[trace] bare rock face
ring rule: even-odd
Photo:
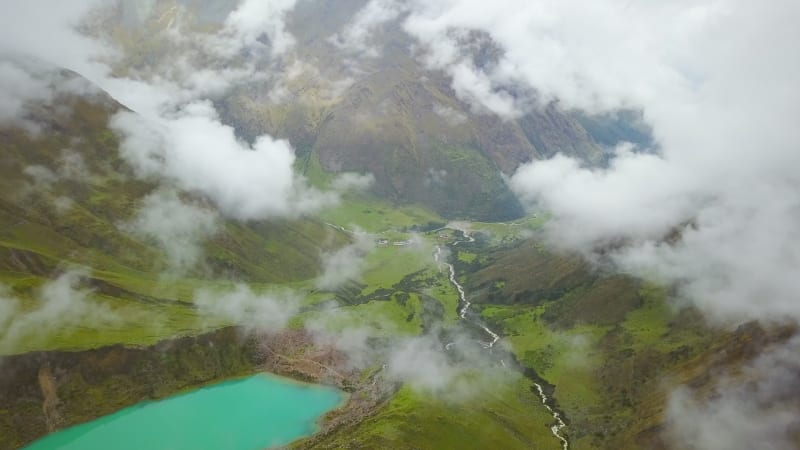
[[[332,346],[320,346],[316,344],[310,333],[302,330],[285,330],[279,333],[263,335],[258,338],[258,352],[263,361],[261,368],[267,371],[284,375],[297,379],[333,385],[346,390],[351,390],[359,375],[359,371],[349,367],[346,355]]]
[[[60,429],[63,424],[64,420],[58,410],[58,407],[60,402],[57,391],[57,383],[48,363],[40,368],[38,376],[39,384],[44,399],[42,407],[42,411],[44,415],[48,433]]]

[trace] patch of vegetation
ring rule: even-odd
[[[458,254],[458,259],[463,262],[468,264],[474,262],[478,257],[479,256],[475,253],[463,251],[459,251]]]
[[[319,216],[321,220],[349,228],[357,228],[374,233],[390,231],[410,230],[416,227],[420,229],[430,223],[442,223],[442,219],[437,214],[422,206],[414,205],[397,205],[362,194],[351,194],[346,196],[341,203],[337,206],[321,212]]]
[[[408,386],[404,387],[376,414],[360,423],[339,429],[321,441],[315,443],[315,448],[340,448],[363,449],[386,448],[401,449],[438,448],[495,448],[560,449],[560,444],[551,433],[549,428],[552,418],[533,391],[531,382],[515,374],[501,373],[492,376],[494,380],[480,379],[487,374],[473,375],[471,380],[463,380],[466,391],[439,395],[420,392]],[[302,441],[295,446],[302,447]]]
[[[310,323],[319,323],[324,324],[324,328],[331,332],[339,332],[343,330],[363,330],[368,332],[371,337],[387,337],[403,335],[419,335],[422,331],[423,304],[417,295],[410,295],[401,302],[397,297],[404,293],[399,293],[384,301],[374,300],[365,303],[332,309],[312,310],[295,316],[292,320],[292,324],[296,327]]]

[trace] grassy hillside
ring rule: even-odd
[[[338,448],[367,449],[382,448],[405,449],[462,448],[466,449],[495,448],[511,449],[516,448],[558,450],[561,444],[550,433],[548,425],[551,418],[532,390],[531,382],[523,378],[511,376],[505,380],[501,372],[490,384],[483,384],[473,379],[474,392],[460,394],[463,398],[456,396],[446,397],[417,392],[407,387],[402,389],[382,407],[378,413],[353,426],[339,429],[333,434],[315,442],[307,448]],[[306,448],[305,443],[301,442],[293,447]]]
[[[106,98],[92,100],[65,98],[65,108],[36,112],[43,132],[35,136],[11,126],[0,129],[0,149],[5,156],[0,165],[0,282],[10,290],[1,294],[21,300],[17,314],[24,315],[41,307],[42,290],[64,271],[83,266],[77,285],[69,287],[96,311],[106,311],[113,320],[75,321],[40,333],[32,331],[0,349],[2,355],[49,349],[79,350],[113,344],[148,345],[178,335],[192,335],[230,324],[232,319],[202,315],[193,301],[198,289],[225,290],[244,280],[257,292],[268,292],[277,285],[291,288],[303,298],[301,312],[289,323],[292,329],[323,321],[332,332],[357,326],[375,340],[429,333],[482,333],[457,317],[458,297],[444,270],[433,261],[434,245],[443,245],[458,233],[423,232],[440,227],[445,220],[425,206],[398,206],[399,199],[381,200],[368,193],[350,194],[341,205],[322,212],[317,219],[245,223],[222,220],[218,230],[200,243],[203,256],[200,263],[173,272],[167,252],[159,242],[130,232],[125,224],[131,222],[144,197],[158,189],[157,182],[137,179],[116,151],[117,137],[107,129],[108,116],[121,107]],[[636,448],[639,441],[657,444],[665,400],[664,374],[673,374],[676,380],[694,380],[707,370],[707,349],[726,345],[722,335],[708,328],[695,312],[672,310],[665,290],[630,278],[599,273],[576,256],[552,254],[530,236],[548,217],[543,215],[509,223],[472,223],[477,242],[450,247],[456,268],[474,302],[473,311],[504,337],[499,352],[506,346],[520,363],[554,386],[553,395],[570,424],[566,431],[574,448]],[[321,446],[424,448],[444,446],[523,448],[559,448],[549,429],[552,419],[531,388],[533,380],[511,370],[508,380],[469,384],[476,391],[457,399],[422,394],[405,385],[364,420],[332,431],[317,442]],[[370,248],[362,257],[363,271],[335,288],[321,290],[314,281],[320,270],[320,256],[351,242],[355,239],[339,227],[369,231],[369,240],[412,241],[413,245]],[[298,161],[298,168],[320,187],[334,182],[315,151]],[[442,151],[479,173],[482,155]],[[180,192],[180,198],[201,208],[213,208],[202,199]]]
[[[554,396],[569,421],[568,431],[573,449],[620,448],[641,448],[659,444],[661,437],[657,430],[663,423],[667,395],[674,386],[698,376],[697,365],[708,356],[708,348],[728,346],[730,336],[708,326],[697,311],[674,307],[667,290],[628,277],[597,272],[575,255],[561,255],[548,251],[535,239],[492,250],[482,247],[479,238],[477,243],[458,248],[459,253],[482,255],[469,261],[460,258],[459,267],[463,270],[477,310],[488,324],[503,335],[521,364],[532,369],[555,387]]]
[[[223,323],[199,316],[192,300],[196,289],[230,287],[236,282],[252,282],[257,289],[266,289],[268,285],[307,282],[320,274],[320,254],[341,247],[351,238],[313,218],[245,223],[220,219],[215,232],[197,242],[199,261],[176,268],[162,241],[132,231],[130,227],[146,196],[159,191],[159,181],[138,179],[117,152],[118,138],[107,126],[110,116],[122,107],[106,96],[99,94],[91,97],[62,96],[56,106],[38,105],[30,117],[42,128],[35,134],[9,124],[0,127],[0,251],[0,282],[9,288],[8,296],[21,300],[19,314],[26,314],[43,306],[40,289],[64,271],[77,270],[83,274],[74,289],[85,291],[92,306],[107,308],[117,322],[83,326],[76,324],[43,333],[39,338],[28,337],[12,344],[3,343],[2,354],[54,348],[78,349],[116,343],[146,344],[178,334],[195,333]],[[178,192],[179,198],[213,214],[214,208],[204,199]],[[65,73],[67,81],[76,75]]]

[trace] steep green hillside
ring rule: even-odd
[[[460,258],[459,268],[466,273],[467,286],[474,295],[475,308],[492,328],[504,335],[521,364],[534,370],[555,387],[554,395],[569,421],[568,431],[573,449],[620,448],[649,448],[662,438],[657,429],[663,424],[667,395],[673,387],[696,376],[698,362],[707,360],[709,347],[723,348],[731,342],[727,334],[709,327],[696,310],[671,307],[670,294],[666,290],[625,276],[604,274],[593,269],[577,255],[561,255],[547,250],[535,239],[491,251],[479,240],[458,249],[459,254],[479,254],[478,258]]]
[[[476,379],[472,392],[463,393],[463,398],[432,395],[415,391],[407,387],[402,389],[373,416],[349,427],[342,427],[333,434],[322,438],[298,443],[294,448],[314,448],[335,449],[340,448],[363,449],[386,448],[403,449],[466,448],[488,448],[554,450],[561,448],[560,443],[551,435],[547,425],[551,419],[547,411],[543,409],[530,381],[523,378],[503,378],[502,374],[495,374],[495,378],[483,386]]]
[[[89,299],[109,308],[121,323],[87,327],[73,326],[59,332],[43,333],[40,339],[26,338],[9,347],[3,342],[2,353],[49,348],[84,348],[120,342],[149,343],[181,333],[191,333],[222,324],[218,321],[200,320],[191,301],[197,288],[232,286],[234,282],[250,282],[260,286],[302,282],[320,275],[320,254],[346,245],[351,238],[315,219],[266,221],[245,223],[218,218],[216,229],[196,242],[199,258],[178,266],[165,241],[130,229],[145,197],[164,187],[157,179],[138,179],[117,152],[118,138],[108,127],[109,116],[123,108],[104,94],[100,93],[87,97],[64,95],[51,105],[37,105],[29,118],[41,128],[35,134],[11,124],[0,127],[0,246],[0,282],[11,289],[8,295],[22,299],[21,313],[37,309],[40,288],[66,270],[76,270],[81,274],[74,289],[90,289]],[[179,191],[178,197],[202,211],[217,214],[208,201]],[[64,71],[60,82],[72,81],[77,76]],[[161,211],[163,221],[170,221],[170,211]]]

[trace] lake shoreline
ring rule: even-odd
[[[157,400],[138,403],[92,421],[70,427],[33,442],[26,450],[98,450],[112,447],[122,450],[137,450],[141,448],[171,450],[176,448],[216,450],[223,447],[230,450],[260,450],[264,448],[287,445],[297,440],[315,434],[319,429],[319,421],[328,412],[342,404],[347,393],[335,387],[294,382],[288,378],[259,372],[245,377],[237,377]]]
[[[200,389],[224,381],[260,374],[282,378],[298,385],[321,385],[352,392],[354,375],[336,379],[323,372],[314,372],[281,355],[293,355],[306,348],[308,340],[294,331],[269,336],[246,334],[240,327],[227,327],[195,336],[173,338],[147,347],[130,347],[115,345],[84,351],[56,351],[34,352],[4,357],[0,363],[0,448],[20,448],[53,432],[96,419],[142,402],[154,401]],[[349,403],[349,394],[335,407],[343,410]],[[326,424],[320,423],[318,428],[322,430]]]

